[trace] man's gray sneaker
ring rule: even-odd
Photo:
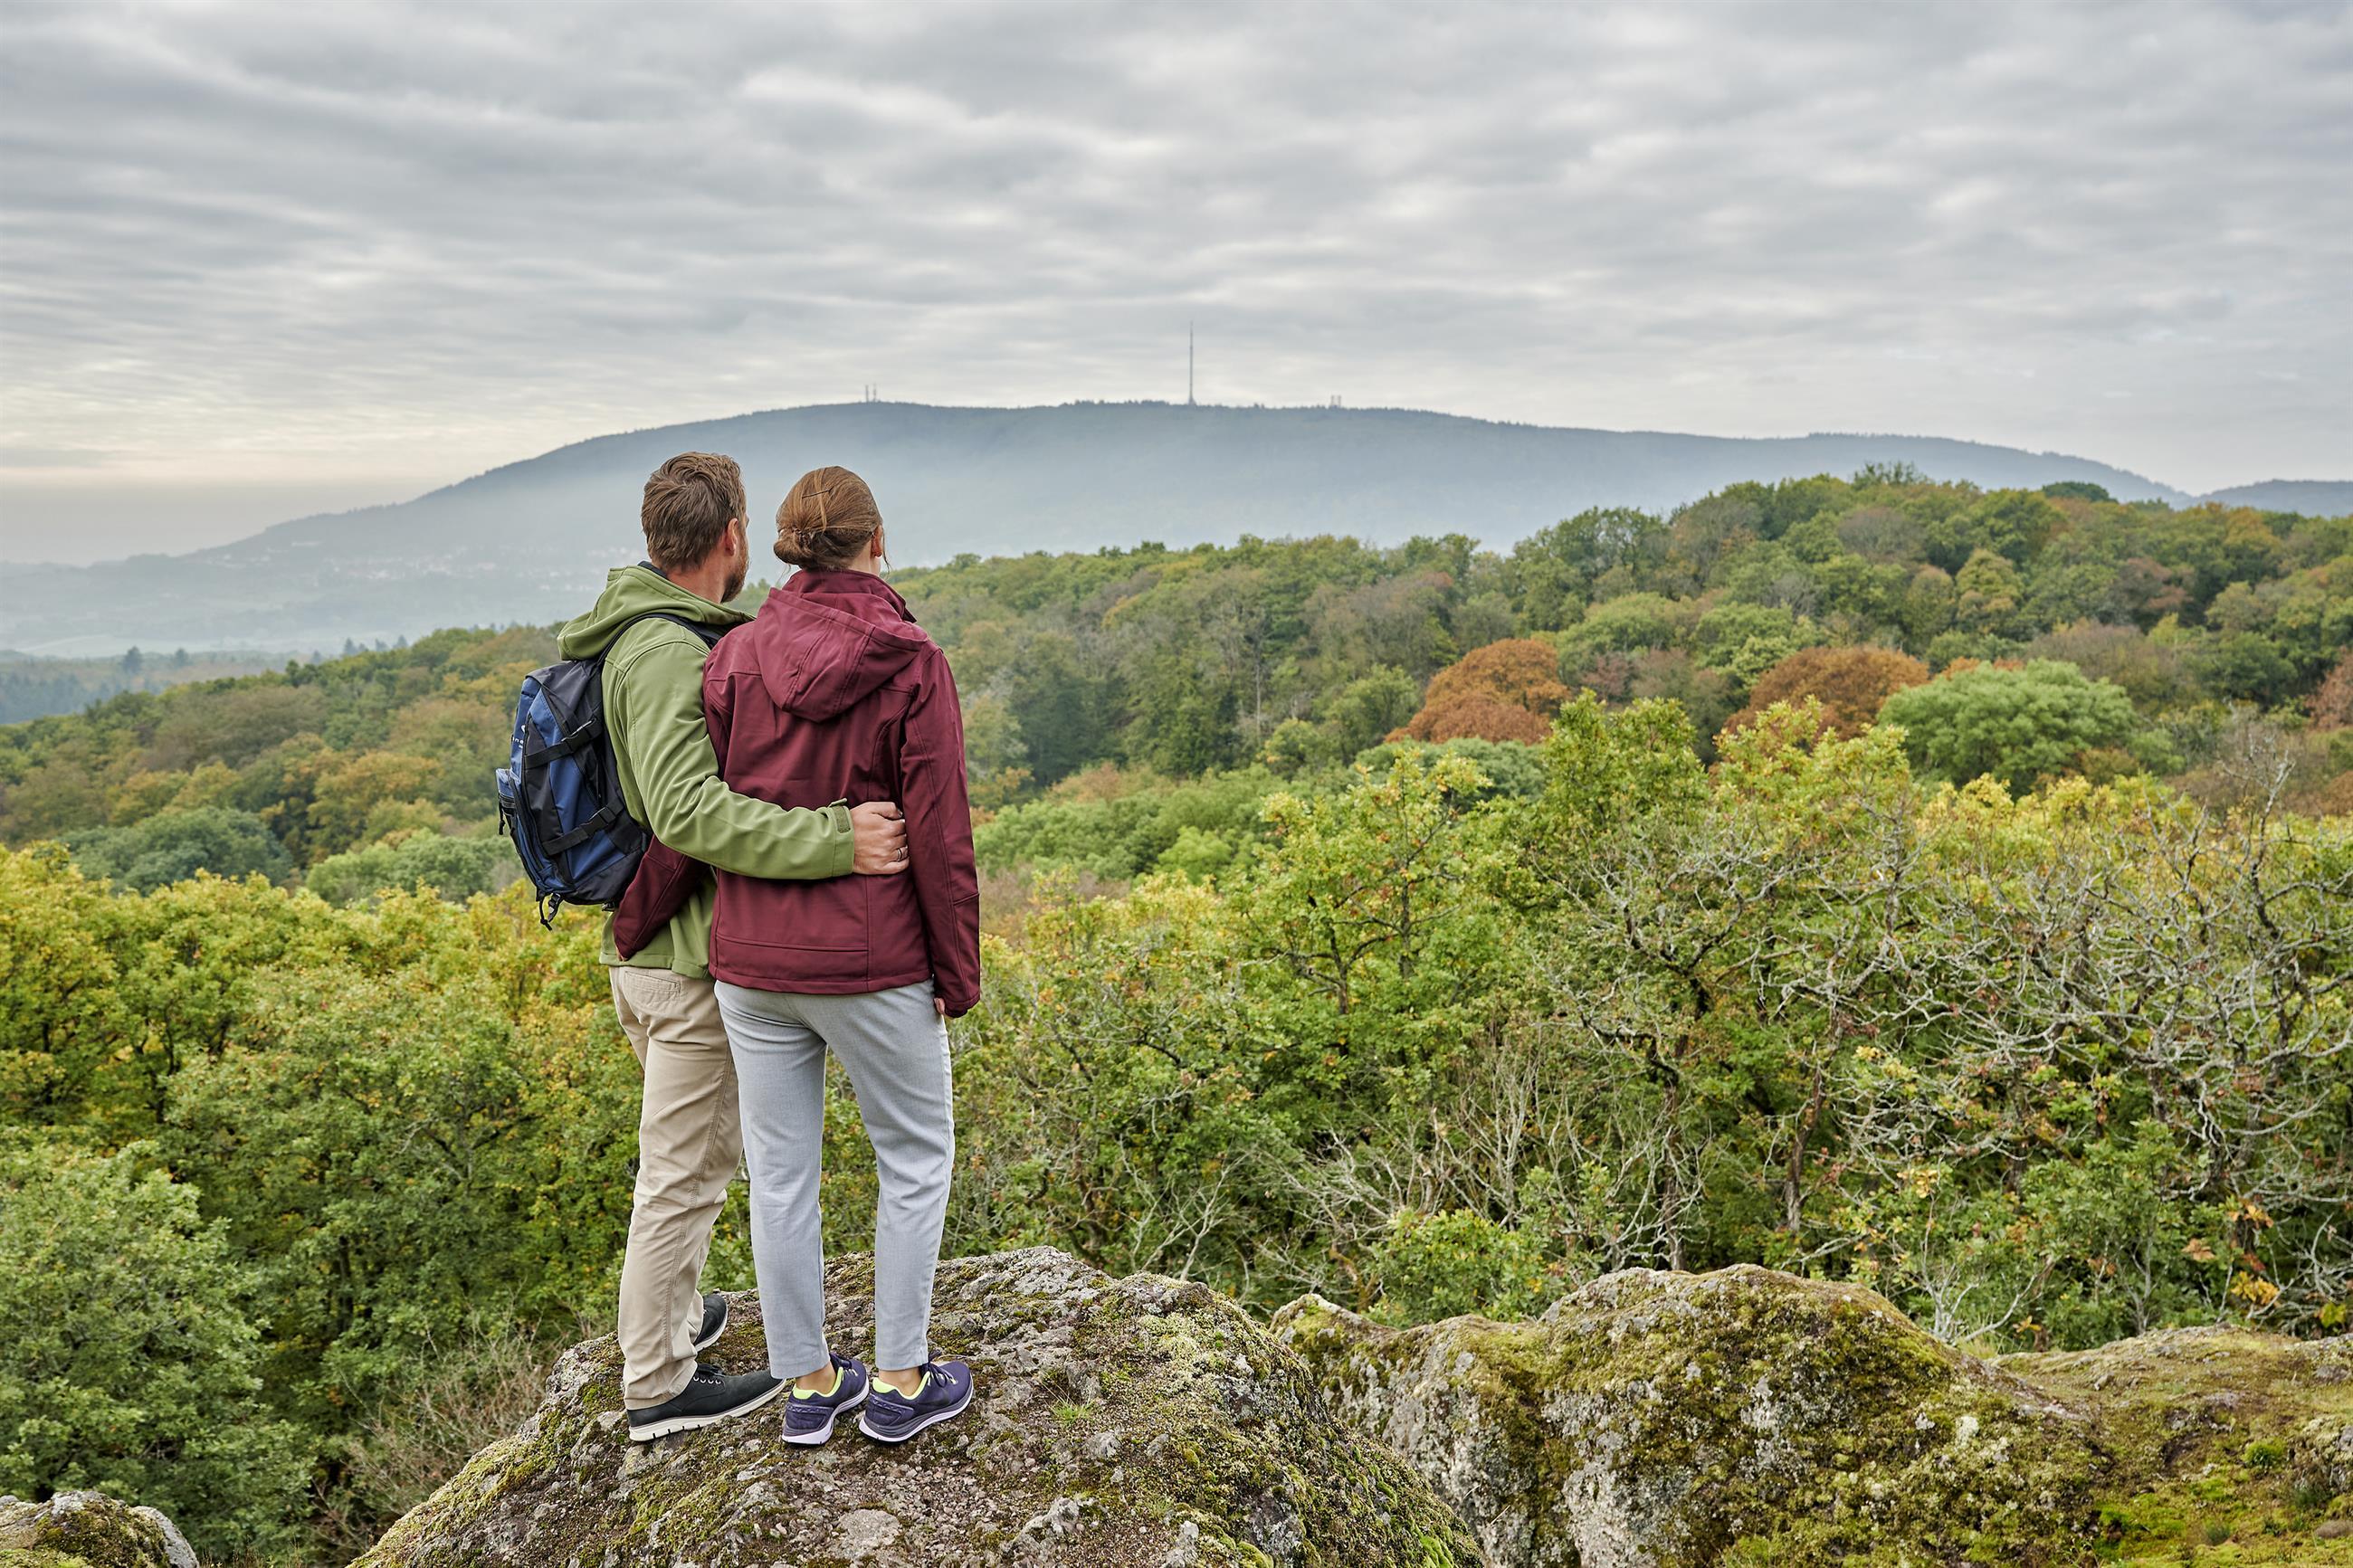
[[[862,1362],[836,1354],[830,1358],[838,1377],[833,1390],[826,1394],[808,1393],[796,1388],[786,1401],[784,1442],[800,1446],[817,1446],[828,1441],[833,1431],[837,1417],[863,1403],[869,1395],[870,1377]]]
[[[699,1352],[713,1344],[724,1333],[729,1319],[729,1303],[724,1294],[714,1292],[705,1294],[702,1299],[704,1312],[700,1331],[691,1347],[694,1352]]]
[[[859,1424],[860,1432],[885,1444],[902,1443],[917,1433],[961,1414],[970,1404],[975,1387],[968,1366],[960,1361],[927,1362],[914,1395],[903,1396],[887,1384],[876,1383]]]
[[[628,1411],[628,1439],[640,1442],[711,1425],[754,1411],[776,1397],[787,1384],[764,1371],[732,1375],[699,1363],[686,1388],[671,1399],[653,1407]]]

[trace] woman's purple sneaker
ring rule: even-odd
[[[838,1378],[831,1393],[819,1394],[795,1389],[786,1402],[784,1441],[796,1446],[823,1445],[832,1434],[837,1417],[867,1399],[871,1382],[865,1365],[856,1359],[834,1355],[830,1358]]]
[[[926,1362],[915,1394],[911,1398],[877,1381],[859,1423],[860,1430],[871,1438],[888,1444],[901,1443],[923,1430],[961,1414],[970,1404],[974,1392],[973,1377],[966,1364],[959,1361]]]

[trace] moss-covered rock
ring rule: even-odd
[[[2094,1496],[2108,1468],[2085,1414],[2013,1374],[1935,1341],[1874,1292],[1744,1267],[1698,1276],[1629,1270],[1592,1283],[1532,1322],[1504,1325],[1470,1317],[1410,1330],[1387,1330],[1312,1296],[1278,1313],[1274,1332],[1307,1359],[1346,1418],[1402,1453],[1464,1517],[1498,1568],[1689,1568],[1833,1563],[2043,1564],[2079,1562],[2103,1537]]]
[[[1056,1251],[1041,1248],[944,1264],[935,1294],[934,1353],[967,1359],[978,1379],[974,1410],[899,1448],[885,1448],[846,1428],[820,1449],[783,1445],[780,1408],[644,1446],[628,1442],[618,1394],[620,1356],[609,1337],[575,1348],[558,1364],[541,1411],[403,1520],[361,1561],[370,1568],[512,1564],[541,1568],[613,1568],[643,1563],[829,1568],[1013,1563],[1082,1567],[1472,1568],[1480,1555],[1460,1521],[1403,1462],[1334,1421],[1305,1367],[1233,1304],[1208,1289],[1148,1275],[1115,1280]],[[871,1262],[840,1258],[828,1269],[828,1321],[837,1351],[866,1356],[871,1348]],[[755,1297],[735,1297],[732,1327],[705,1357],[733,1372],[765,1364]]]
[[[197,1556],[172,1521],[153,1508],[132,1506],[100,1491],[84,1490],[61,1493],[37,1503],[0,1496],[0,1568],[197,1568]]]
[[[2001,1366],[2086,1414],[2107,1467],[2097,1499],[2113,1562],[2353,1565],[2353,1345],[2342,1339],[2302,1342],[2228,1328],[2167,1331],[2081,1352],[2023,1354],[2001,1358]]]
[[[1700,1276],[1628,1272],[1596,1281],[1533,1322],[1504,1325],[1470,1317],[1410,1330],[1387,1330],[1312,1296],[1277,1313],[1273,1331],[1305,1357],[1346,1419],[1403,1453],[1474,1530],[1495,1568],[1764,1568],[1764,1564],[2190,1563],[2222,1568],[2353,1563],[2353,1345],[2213,1329],[2165,1331],[2083,1352],[1976,1358],[1940,1344],[1873,1292],[1748,1267]]]

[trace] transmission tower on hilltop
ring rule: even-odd
[[[1188,407],[1195,406],[1194,382],[1195,353],[1193,323],[1188,321],[1187,346],[1187,404]]]

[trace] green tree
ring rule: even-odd
[[[1029,640],[1007,679],[1008,702],[1028,754],[1027,763],[1035,781],[1049,784],[1110,753],[1111,731],[1110,695],[1104,673],[1091,668],[1076,640],[1064,632],[1045,632]]]
[[[1784,608],[1750,604],[1730,603],[1718,605],[1701,618],[1695,632],[1701,663],[1730,676],[1744,688],[1799,649],[1819,644],[1822,637],[1812,622],[1801,619]]]
[[[2021,577],[2010,559],[1993,550],[1982,547],[1973,552],[1954,581],[1957,589],[1956,619],[1960,628],[1989,637],[2009,637],[2018,630],[2020,606],[2024,592]]]
[[[1957,593],[1952,576],[1935,565],[1923,565],[1909,577],[1896,616],[1910,648],[1915,651],[1925,648],[1951,626],[1956,613]]]
[[[276,882],[292,871],[291,858],[261,818],[251,813],[218,805],[166,811],[125,827],[89,829],[68,838],[77,861],[89,876],[109,878],[136,890],[146,891],[191,878],[203,870],[229,879],[255,874]]]
[[[110,1158],[54,1139],[15,1132],[0,1139],[0,1490],[34,1498],[73,1488],[95,1488],[171,1514],[206,1556],[221,1561],[243,1552],[269,1552],[292,1544],[311,1458],[309,1444],[260,1400],[257,1286],[220,1227],[199,1217],[197,1194],[149,1164],[152,1152],[135,1145]]]
[[[1595,595],[1605,578],[1613,579],[1603,596],[1646,586],[1668,556],[1669,531],[1661,518],[1631,509],[1597,507],[1539,532],[1515,546],[1511,562],[1522,618],[1531,631],[1557,629],[1575,620],[1577,608]]]
[[[1583,620],[1563,632],[1559,639],[1561,678],[1573,683],[1593,656],[1605,652],[1627,652],[1677,645],[1692,619],[1677,603],[1654,593],[1631,593],[1595,605]]]
[[[2121,745],[2137,724],[2129,699],[2116,686],[2088,680],[2073,666],[2039,659],[2021,668],[1974,668],[1894,693],[1880,710],[1882,721],[1903,727],[1913,764],[1929,774],[1957,784],[1989,775],[2019,794],[2060,773],[2084,750]]]
[[[120,995],[113,942],[120,911],[100,885],[84,879],[58,845],[47,843],[26,851],[0,850],[0,1104],[10,1121],[59,1126],[79,1119],[96,1078],[121,1044]]]
[[[1539,822],[1539,844],[1549,854],[1567,858],[1589,835],[1643,816],[1677,816],[1694,808],[1703,796],[1704,774],[1694,747],[1694,735],[1689,716],[1672,701],[1638,702],[1620,713],[1609,712],[1588,691],[1565,706],[1544,749],[1548,782]]]
[[[1382,742],[1390,732],[1408,723],[1421,702],[1421,687],[1403,671],[1391,667],[1381,667],[1334,692],[1324,705],[1323,716],[1335,736],[1336,756],[1345,759]]]
[[[2220,695],[2267,705],[2284,701],[2295,684],[2295,668],[2274,639],[2258,632],[2231,630],[2202,646],[2192,655],[2191,663],[2204,687]]]
[[[171,1079],[168,1113],[157,1141],[173,1168],[199,1176],[206,1213],[252,1267],[269,1306],[266,1384],[280,1407],[318,1430],[341,1430],[400,1367],[478,1319],[565,1323],[606,1290],[628,1216],[627,1163],[635,1124],[634,1066],[600,1007],[586,921],[546,940],[519,898],[463,907],[395,894],[369,911],[319,911],[345,940],[332,954],[276,964],[255,978],[224,1050],[186,1059]]]
[[[1978,550],[1989,550],[2021,564],[2033,557],[2066,520],[2052,500],[2031,491],[2004,490],[1989,494],[1944,524],[1945,551],[1939,565],[1965,560]]]
[[[360,849],[329,857],[310,869],[303,879],[304,888],[332,903],[344,904],[369,899],[385,889],[412,890],[425,888],[452,900],[495,891],[520,874],[512,847],[503,837],[450,837],[430,831],[411,831]]]

